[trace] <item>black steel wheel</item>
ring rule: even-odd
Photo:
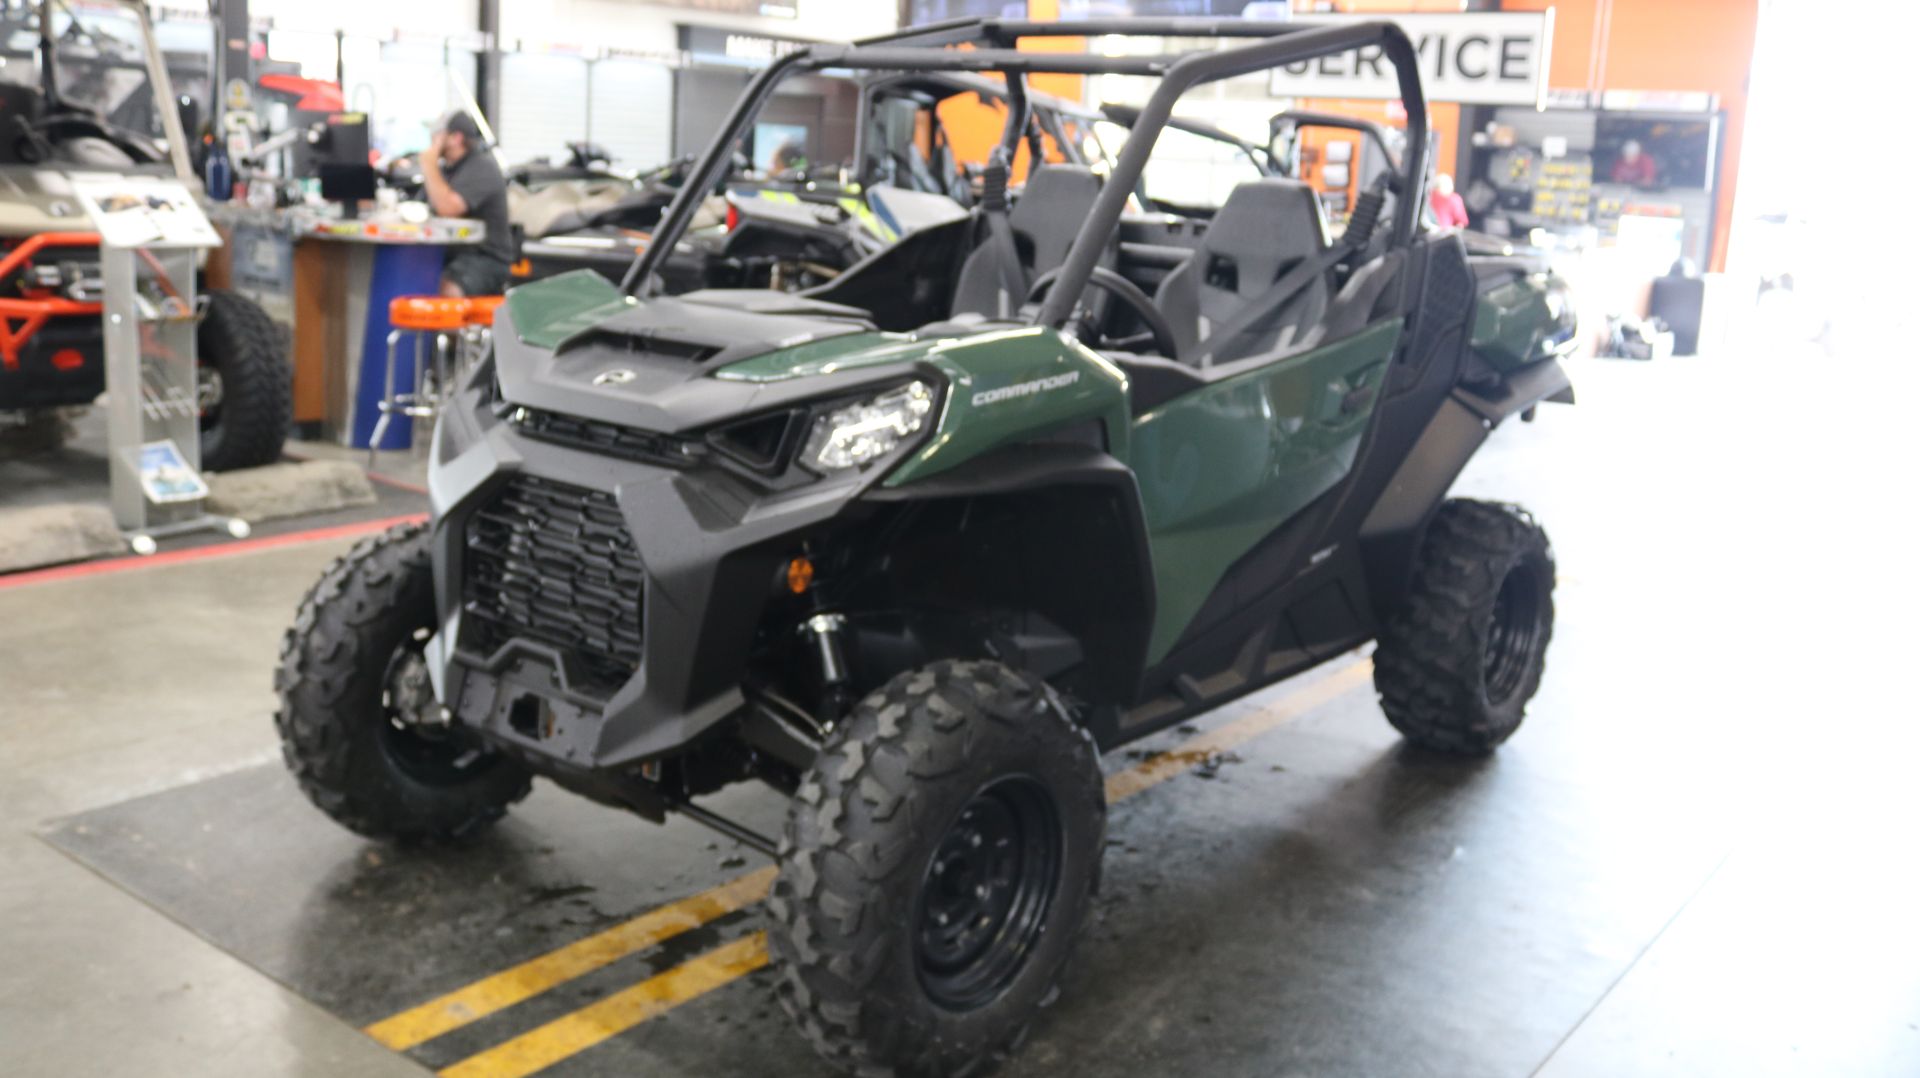
[[[362,542],[328,568],[307,596],[283,641],[275,685],[281,701],[275,717],[286,762],[310,800],[339,823],[364,836],[402,840],[426,840],[458,837],[495,820],[530,790],[530,775],[516,762],[488,751],[464,731],[448,725],[433,695],[423,649],[436,620],[427,527],[409,523]]]
[[[382,677],[382,723],[378,725],[379,745],[393,766],[410,779],[429,786],[457,786],[470,781],[504,760],[478,746],[471,738],[447,725],[434,696],[423,647],[432,632],[426,627],[416,627],[392,653]]]
[[[1043,683],[995,663],[943,661],[902,675],[864,699],[834,731],[794,797],[781,850],[782,869],[770,899],[768,939],[782,1004],[824,1059],[862,1077],[976,1075],[1010,1052],[1054,993],[1091,907],[1104,837],[1104,788],[1092,739]]]
[[[1442,752],[1486,754],[1516,732],[1540,683],[1553,624],[1554,559],[1548,537],[1530,515],[1511,505],[1452,499],[1442,505],[1428,530],[1405,603],[1383,624],[1374,661],[1375,681],[1387,719],[1410,741]]]
[[[936,1002],[955,1010],[970,1010],[996,999],[1024,967],[1042,932],[1058,883],[1064,838],[1053,799],[1042,784],[1028,776],[1017,774],[991,782],[965,806],[929,859],[920,890],[915,958],[923,987]]]
[[[1505,703],[1523,685],[1534,663],[1542,655],[1538,637],[1551,626],[1543,623],[1539,575],[1532,564],[1516,564],[1505,574],[1495,598],[1486,639],[1484,680],[1487,699],[1493,705]]]

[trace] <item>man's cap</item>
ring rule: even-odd
[[[485,140],[475,119],[465,110],[454,110],[444,115],[436,122],[434,130],[462,134],[470,144],[483,145]]]

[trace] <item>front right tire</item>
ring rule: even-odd
[[[442,721],[427,675],[423,647],[436,622],[428,528],[423,524],[405,524],[361,542],[329,567],[303,601],[294,624],[284,636],[275,684],[281,700],[275,718],[286,762],[308,799],[337,822],[362,836],[403,841],[439,840],[460,837],[499,818],[530,790],[530,776],[517,762],[489,752],[463,731]]]
[[[1049,1003],[1090,910],[1104,841],[1105,791],[1093,740],[1043,683],[995,663],[944,661],[901,675],[869,696],[833,731],[792,802],[781,852],[781,871],[770,898],[768,936],[782,1004],[824,1059],[862,1078],[942,1078],[980,1073],[1018,1046],[1038,1009]]]

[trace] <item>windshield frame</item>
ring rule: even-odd
[[[143,0],[99,0],[100,6],[116,9],[132,18],[137,26],[138,43],[147,77],[147,90],[154,96],[155,112],[160,118],[167,156],[177,179],[190,184],[194,179],[187,147],[187,139],[180,117],[178,100],[156,39],[150,13]],[[58,86],[57,67],[59,43],[55,30],[56,7],[65,10],[69,19],[80,22],[80,15],[62,0],[41,0],[39,7],[39,63],[41,67],[41,88],[50,109],[66,104]]]

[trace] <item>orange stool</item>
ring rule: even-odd
[[[436,417],[445,394],[450,393],[455,372],[450,369],[451,345],[468,324],[470,299],[433,296],[401,296],[390,301],[388,322],[394,327],[388,336],[384,396],[377,406],[380,413],[369,439],[369,468],[373,466],[388,425],[395,413],[416,419]],[[413,343],[413,386],[409,392],[396,391],[396,352],[402,334],[411,335]],[[422,347],[428,337],[433,339],[433,364],[423,364]]]
[[[465,300],[467,307],[465,315],[465,325],[469,327],[477,327],[490,330],[494,323],[497,308],[505,302],[504,295],[484,295],[469,297]]]

